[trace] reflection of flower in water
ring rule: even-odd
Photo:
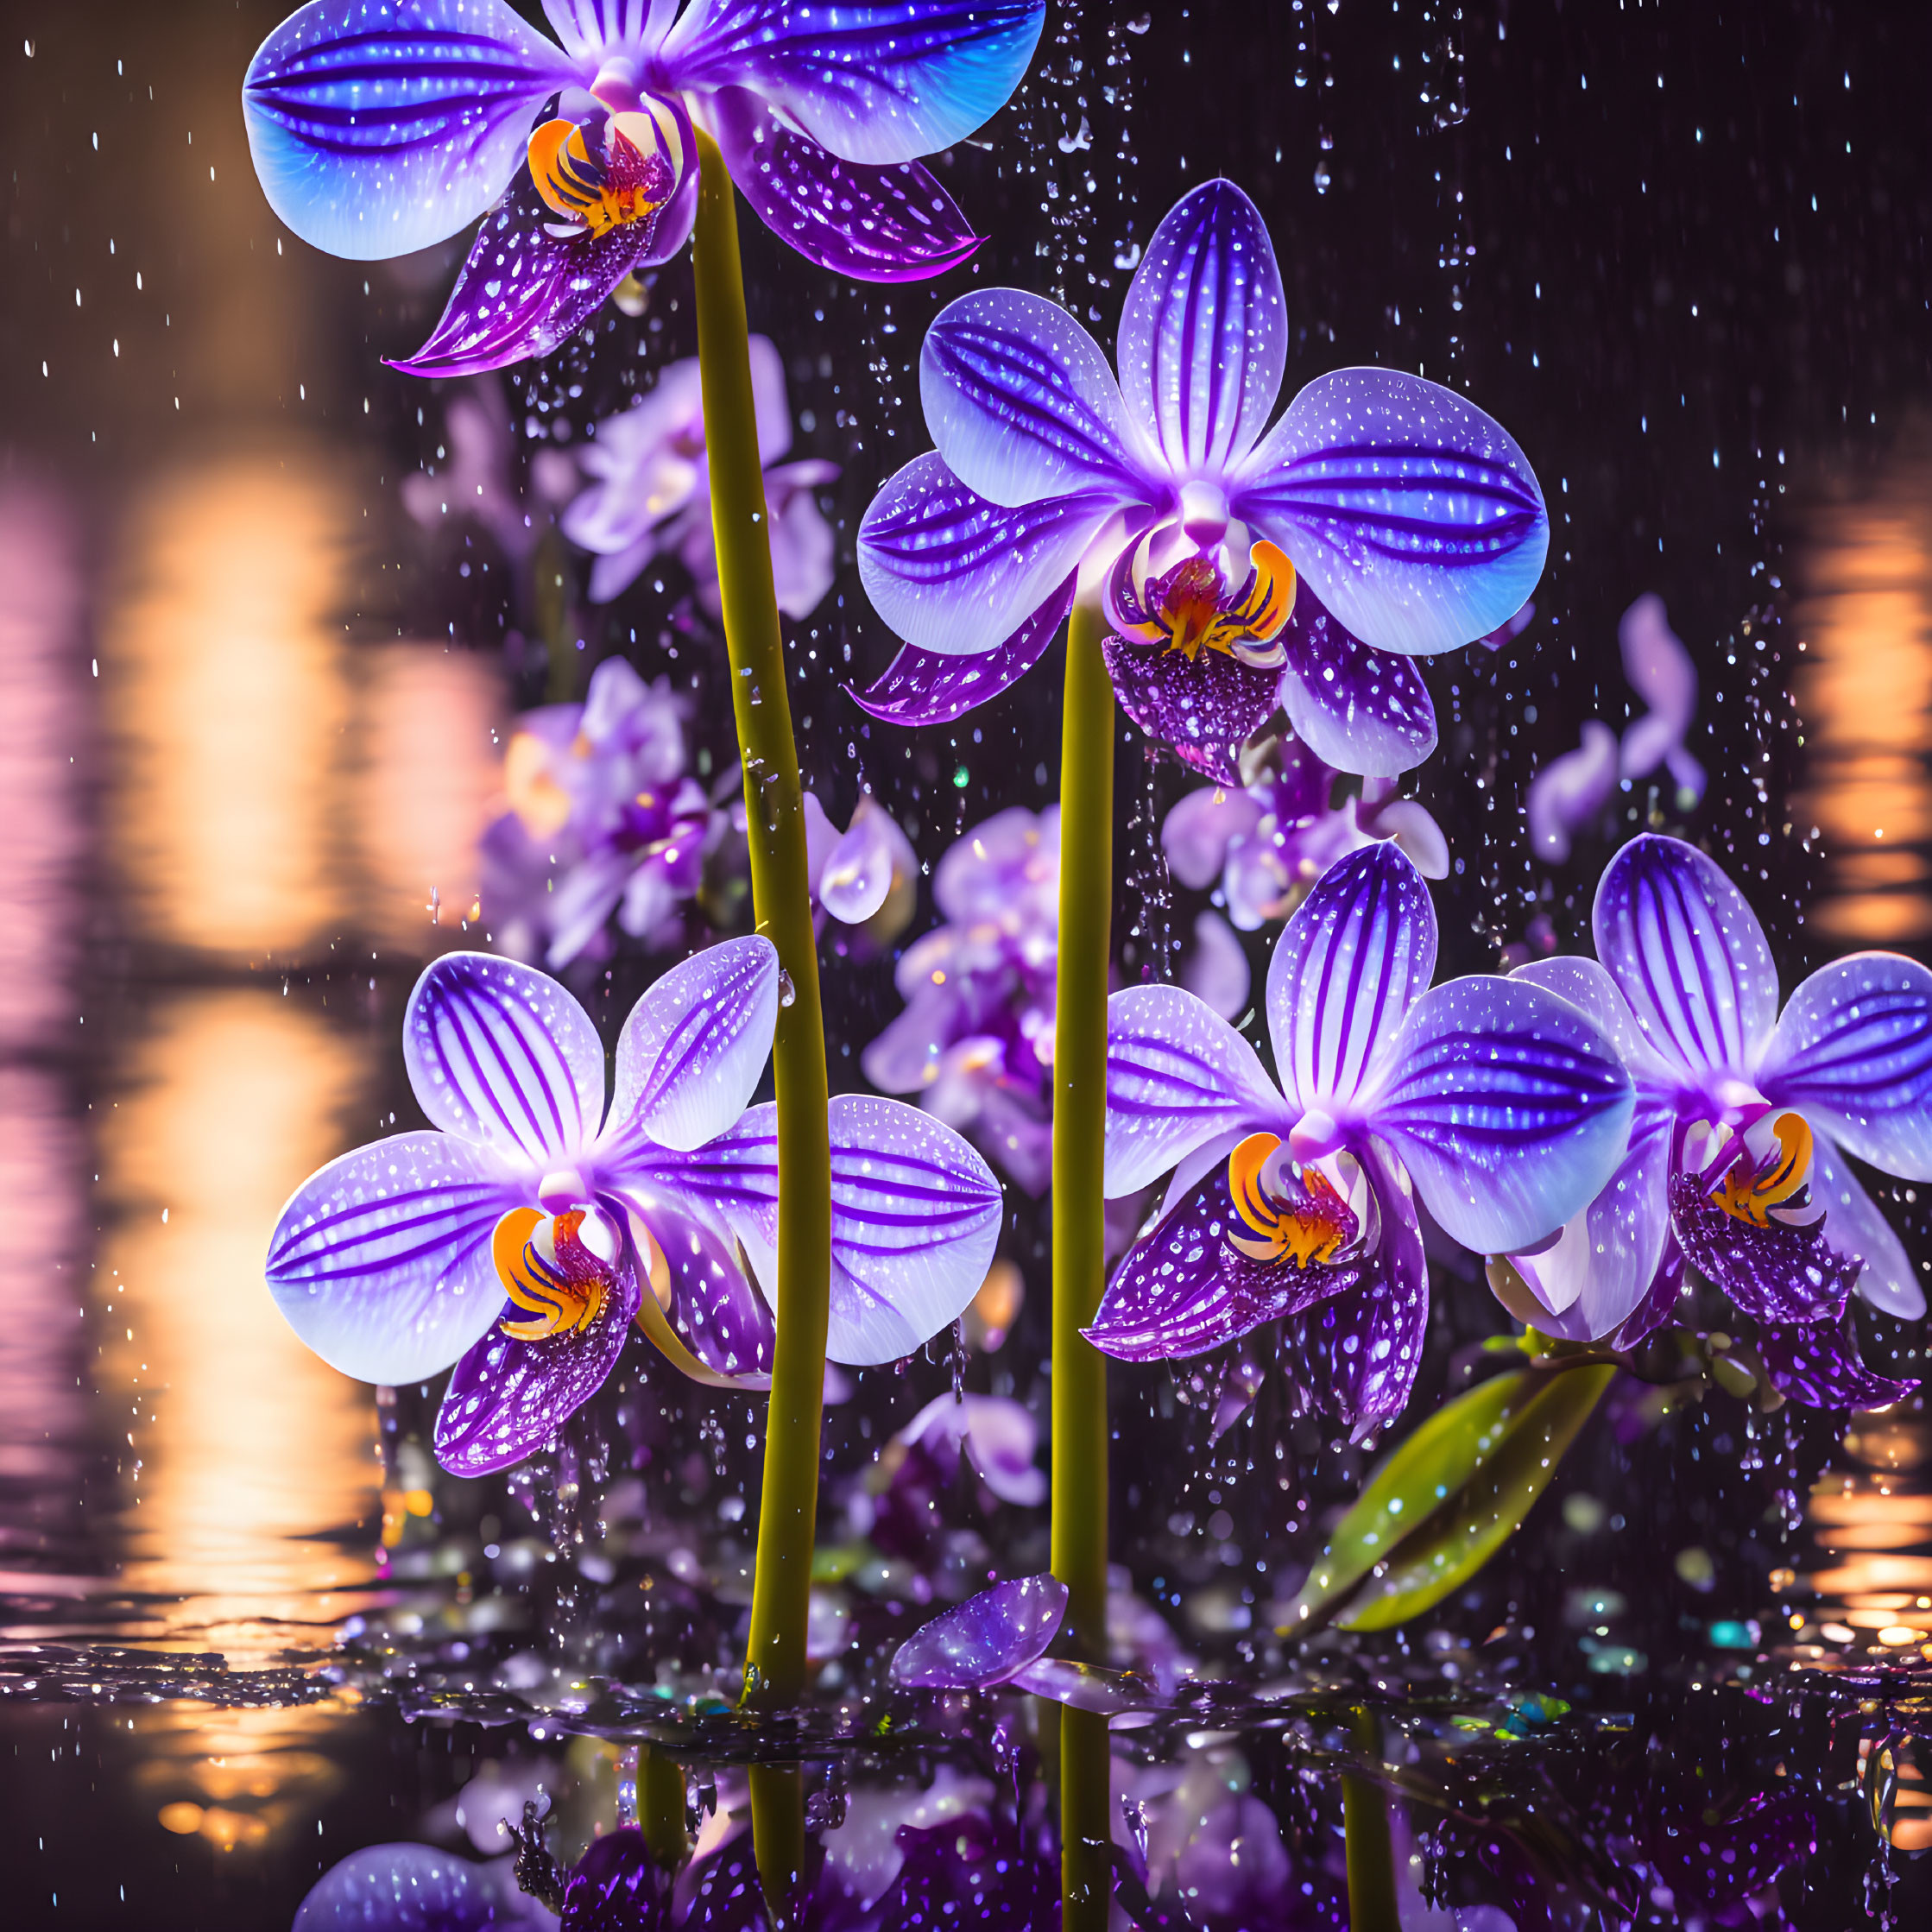
[[[944,923],[905,950],[894,981],[907,1007],[867,1048],[861,1062],[867,1078],[883,1092],[915,1095],[926,1109],[975,1140],[1020,1186],[1036,1197],[1046,1189],[1051,1170],[1051,1081],[1055,1026],[1059,875],[1059,813],[1057,805],[1039,813],[1011,807],[962,836],[934,872],[934,897]],[[1215,919],[1182,969],[1219,1011],[1233,1013],[1246,1001],[1248,988],[1245,960]]]
[[[691,575],[701,604],[716,618],[719,603],[704,416],[697,358],[666,365],[653,389],[624,412],[603,420],[577,456],[589,484],[564,510],[560,525],[570,540],[594,554],[589,592],[592,603],[608,603],[622,592],[654,556],[672,555]],[[757,432],[769,521],[770,546],[779,609],[793,619],[807,616],[829,590],[834,573],[834,536],[811,492],[839,475],[837,464],[815,460],[780,463],[792,445],[792,422],[782,363],[772,341],[760,335],[748,343]]]

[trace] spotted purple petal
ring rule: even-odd
[[[451,1135],[491,1150],[502,1160],[541,1171],[575,1159],[596,1129],[603,1111],[605,1067],[602,1045],[589,1016],[566,988],[540,971],[495,956],[468,952],[446,954],[425,970],[412,994],[404,1020],[404,1059],[414,1095],[429,1120]]]
[[[670,1306],[664,1310],[672,1330],[698,1360],[717,1373],[733,1377],[769,1377],[776,1331],[770,1307],[741,1266],[736,1247],[704,1223],[660,1203],[641,1217],[664,1260],[669,1274]]]
[[[981,245],[957,205],[927,168],[910,159],[881,166],[842,159],[808,136],[777,120],[760,96],[744,88],[729,88],[711,98],[708,112],[732,179],[766,225],[814,265],[864,281],[891,282],[932,278],[965,262]]]
[[[1841,1253],[1859,1255],[1865,1265],[1856,1285],[1859,1296],[1888,1314],[1903,1320],[1915,1320],[1925,1314],[1926,1300],[1920,1274],[1881,1210],[1852,1171],[1845,1157],[1823,1133],[1815,1135],[1810,1192],[1813,1203],[1823,1209],[1832,1242]]]
[[[1056,593],[1118,508],[1110,492],[1089,491],[1016,508],[1003,508],[976,496],[954,477],[937,452],[929,452],[901,469],[877,494],[862,521],[858,547],[861,579],[875,609],[897,635],[924,653],[982,655],[1013,634]]]
[[[316,0],[291,14],[264,41],[250,63],[242,93],[245,123],[257,174],[273,210],[305,242],[338,256],[366,261],[407,254],[454,235],[497,200],[523,161],[531,123],[550,93],[590,78],[500,0],[394,0],[376,9],[359,0]]]
[[[932,653],[908,645],[902,648],[880,679],[864,691],[852,691],[853,700],[872,717],[902,725],[950,723],[1006,691],[1039,660],[1072,607],[1077,577],[1071,573],[1059,588],[997,647],[981,655]]]
[[[1405,656],[1373,650],[1343,627],[1322,603],[1308,580],[1300,578],[1289,625],[1280,636],[1287,660],[1280,675],[1278,698],[1297,738],[1321,761],[1339,771],[1392,776],[1421,765],[1435,750],[1438,735],[1433,704],[1418,669]]]
[[[665,72],[673,85],[701,92],[742,85],[756,92],[813,140],[845,159],[876,164],[893,163],[941,151],[975,130],[1003,104],[1024,76],[1045,20],[1045,0],[887,0],[862,6],[810,7],[792,0],[697,0],[680,18],[662,47]]]
[[[401,1842],[364,1846],[330,1867],[304,1897],[294,1920],[293,1932],[528,1932],[557,1931],[557,1919],[518,1890],[503,1859],[489,1864],[420,1843]]]
[[[1393,1047],[1399,1027],[1434,973],[1437,928],[1426,887],[1409,860],[1391,843],[1367,846],[1329,867],[1290,919],[1271,958],[1266,991],[1268,1020],[1284,1089],[1297,1112],[1348,1104]]]
[[[1893,1175],[1916,1181],[1932,1179],[1932,973],[1916,961],[1893,953],[1861,951],[1822,968],[1801,983],[1784,1012],[1758,1077],[1767,1099],[1801,1108],[1814,1124],[1855,1156]]]
[[[414,355],[391,363],[405,374],[444,376],[485,372],[552,352],[588,320],[651,247],[657,218],[612,228],[603,236],[553,234],[559,217],[539,195],[527,164],[518,169],[505,196],[482,224],[442,316],[428,339]]]
[[[1224,1161],[1172,1212],[1129,1251],[1107,1287],[1093,1323],[1082,1331],[1095,1346],[1116,1359],[1140,1361],[1191,1356],[1238,1339],[1265,1323],[1304,1310],[1323,1299],[1354,1290],[1364,1278],[1356,1265],[1299,1266],[1290,1261],[1259,1261],[1229,1247],[1229,1236],[1248,1233],[1234,1214]]]
[[[1748,1316],[1767,1325],[1834,1320],[1840,1316],[1859,1270],[1859,1260],[1837,1250],[1828,1220],[1800,1228],[1777,1222],[1761,1227],[1725,1210],[1705,1194],[1696,1177],[1679,1171],[1670,1177],[1669,1196],[1673,1229],[1691,1265],[1705,1274]]]
[[[1049,1575],[1041,1575],[1000,1582],[927,1622],[900,1647],[889,1670],[893,1683],[902,1689],[980,1689],[1003,1683],[1042,1656],[1058,1632],[1068,1602],[1067,1587]]]
[[[434,1428],[433,1446],[439,1462],[453,1475],[478,1476],[508,1468],[546,1445],[564,1421],[601,1388],[624,1348],[641,1291],[635,1257],[626,1253],[594,1317],[580,1327],[533,1341],[511,1336],[497,1324],[468,1351],[452,1373]],[[505,1316],[515,1318],[519,1311],[506,1305]]]
[[[1362,1160],[1380,1208],[1381,1241],[1359,1285],[1283,1322],[1278,1357],[1289,1378],[1317,1410],[1340,1417],[1357,1439],[1401,1411],[1407,1401],[1420,1361],[1429,1312],[1428,1267],[1419,1224],[1406,1186],[1371,1149]]]
[[[1128,412],[1147,443],[1160,449],[1173,473],[1216,475],[1239,463],[1255,444],[1277,400],[1285,364],[1288,326],[1282,282],[1266,228],[1250,199],[1229,180],[1216,179],[1190,191],[1159,224],[1129,287],[1117,338],[1121,388]]]
[[[1183,764],[1227,786],[1241,785],[1240,752],[1275,710],[1278,672],[1242,663],[1228,653],[1204,648],[1191,656],[1163,642],[1146,646],[1109,635],[1103,641],[1104,660],[1123,711],[1149,736],[1169,748]]]
[[[394,1136],[342,1156],[301,1184],[279,1216],[265,1266],[269,1291],[300,1338],[333,1368],[359,1380],[390,1385],[422,1380],[448,1367],[484,1332],[502,1302],[489,1250],[495,1224],[519,1197],[483,1151],[450,1134],[420,1132]]]
[[[1680,840],[1646,833],[1619,849],[1599,885],[1593,915],[1597,954],[1632,1009],[1645,1040],[1680,1070],[1700,1078],[1716,1071],[1745,1076],[1758,1064],[1777,1020],[1778,992],[1775,969],[1757,918],[1736,888],[1709,857]]]
[[[1431,988],[1418,1000],[1373,1092],[1361,1095],[1363,1109],[1405,1166],[1431,1213],[1455,1241],[1480,1253],[1512,1251],[1538,1242],[1581,1213],[1613,1176],[1627,1148],[1634,1103],[1633,1086],[1608,1040],[1582,1009],[1527,980],[1472,975]]]
[[[1645,1848],[1680,1910],[1725,1914],[1720,1923],[1732,1923],[1727,1909],[1771,1889],[1786,1866],[1819,1848],[1818,1803],[1803,1795],[1757,1802],[1754,1809],[1721,1823],[1710,1822],[1701,1790],[1677,1818],[1668,1815],[1645,1835]]]
[[[653,1854],[638,1827],[622,1824],[593,1839],[565,1884],[559,1932],[639,1932],[665,1923],[670,1903],[672,1874]],[[603,5],[616,10],[616,0],[575,0],[585,13]]]
[[[1284,1133],[1291,1123],[1250,1043],[1199,998],[1175,986],[1143,985],[1115,993],[1108,1001],[1105,1191],[1115,1199],[1139,1192],[1196,1148],[1241,1129],[1272,1125]]]
[[[922,401],[928,428],[950,472],[988,502],[1012,506],[1087,489],[1113,491],[1126,498],[1152,495],[1113,373],[1099,344],[1065,309],[1045,298],[1009,287],[975,290],[950,303],[928,330],[919,358]]]
[[[1359,367],[1322,376],[1300,392],[1251,458],[1233,491],[1234,514],[1282,546],[1325,605],[1349,631],[1376,649],[1424,655],[1456,648],[1500,625],[1524,603],[1539,577],[1548,546],[1549,526],[1541,493],[1525,455],[1500,424],[1455,393],[1401,370]]]
[[[778,952],[768,939],[755,936],[722,942],[685,960],[653,984],[640,999],[624,1025],[617,1046],[616,1089],[606,1139],[620,1143],[638,1137],[673,1150],[696,1149],[730,1128],[747,1107],[769,1055],[780,1005]]]
[[[1919,1385],[1915,1381],[1898,1381],[1879,1375],[1863,1364],[1855,1334],[1843,1317],[1812,1322],[1764,1324],[1757,1338],[1758,1351],[1773,1385],[1790,1399],[1811,1407],[1862,1410],[1883,1406],[1906,1398]]]

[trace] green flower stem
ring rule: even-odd
[[[1386,1793],[1372,1779],[1353,1773],[1343,1774],[1346,1861],[1351,1932],[1400,1932],[1392,1840]],[[1371,1711],[1358,1708],[1350,1716],[1358,1747],[1379,1754],[1380,1750],[1380,1726]]]
[[[689,1857],[685,1784],[682,1767],[660,1750],[646,1745],[640,1746],[636,1781],[639,1824],[653,1858],[665,1871],[679,1870]]]
[[[767,1916],[776,1932],[790,1932],[797,1925],[805,1844],[804,1780],[799,1765],[754,1765],[749,1771],[754,1851]]]
[[[693,252],[699,359],[717,559],[746,799],[751,877],[757,928],[773,942],[792,993],[779,1012],[774,1046],[780,1197],[775,1292],[776,1341],[768,1407],[745,1701],[782,1708],[801,1702],[806,1684],[805,1634],[815,1529],[830,1263],[830,1186],[827,1076],[805,830],[768,540],[768,520],[757,439],[734,190],[716,142],[699,130],[700,181]]]
[[[1052,1146],[1051,1569],[1069,1590],[1069,1624],[1080,1654],[1097,1662],[1106,1654],[1108,1431],[1105,1359],[1079,1332],[1094,1319],[1104,1284],[1103,1161],[1111,896],[1114,699],[1102,651],[1102,622],[1096,609],[1076,603],[1069,623],[1061,769],[1061,849]],[[1109,1910],[1110,1763],[1105,1717],[1069,1709],[1061,1714],[1060,1763],[1063,1923],[1066,1932],[1105,1928]]]

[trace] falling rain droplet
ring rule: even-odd
[[[963,1318],[957,1318],[952,1325],[950,1360],[952,1392],[956,1402],[963,1402],[967,1361],[967,1347]]]
[[[788,971],[781,969],[778,984],[778,1001],[780,1008],[789,1008],[794,1004],[797,996],[795,985]]]

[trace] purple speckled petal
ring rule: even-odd
[[[932,653],[906,645],[877,681],[863,691],[852,691],[853,700],[873,717],[903,725],[949,723],[1004,691],[1039,660],[1072,607],[1077,577],[1070,573],[1060,588],[994,649],[981,655]]]
[[[841,159],[809,136],[776,120],[763,100],[748,90],[731,87],[714,97],[706,107],[732,178],[767,226],[814,265],[862,281],[887,282],[929,279],[965,262],[982,245],[960,210],[927,168],[912,160],[879,166]]]
[[[332,1367],[359,1380],[390,1385],[421,1380],[451,1365],[486,1330],[502,1299],[491,1258],[491,1237],[497,1221],[520,1197],[486,1153],[451,1134],[421,1132],[394,1136],[338,1158],[301,1184],[279,1216],[265,1266],[269,1291],[300,1338]]]
[[[1500,625],[1525,603],[1540,575],[1550,540],[1548,518],[1536,478],[1524,453],[1500,425],[1455,393],[1403,371],[1359,367],[1323,375],[1300,392],[1247,464],[1247,479],[1233,491],[1234,513],[1284,547],[1327,607],[1348,630],[1377,649],[1424,655],[1456,648]]]
[[[925,653],[982,655],[998,647],[1055,595],[1119,507],[1111,492],[1088,491],[1017,508],[1004,508],[977,496],[952,475],[937,452],[928,452],[901,469],[877,494],[862,521],[858,545],[861,580],[876,610],[898,635]]]
[[[589,319],[648,249],[654,237],[655,218],[613,228],[603,236],[552,234],[559,218],[539,195],[527,165],[518,170],[506,195],[481,226],[440,320],[419,351],[390,365],[407,374],[442,376],[481,373],[549,354]]]
[[[1679,1171],[1670,1176],[1669,1196],[1673,1229],[1691,1265],[1705,1274],[1748,1316],[1769,1325],[1837,1319],[1860,1270],[1859,1260],[1838,1251],[1828,1220],[1800,1228],[1777,1222],[1762,1228],[1723,1210],[1703,1193],[1695,1177]]]
[[[1250,199],[1229,180],[1216,179],[1190,191],[1159,223],[1130,285],[1119,327],[1118,354],[1121,390],[1129,412],[1148,444],[1159,447],[1176,475],[1222,473],[1248,455],[1275,404],[1285,365],[1288,325],[1281,279],[1267,230]]]
[[[1762,1325],[1756,1343],[1771,1383],[1789,1398],[1810,1407],[1871,1409],[1904,1399],[1919,1386],[1916,1381],[1898,1381],[1879,1375],[1863,1364],[1855,1333],[1842,1317],[1811,1323]]]
[[[463,1357],[452,1373],[434,1429],[433,1446],[439,1462],[453,1475],[478,1476],[508,1468],[544,1447],[564,1421],[601,1388],[624,1348],[641,1291],[635,1257],[628,1252],[621,1259],[597,1315],[583,1326],[534,1341],[517,1339],[496,1325]],[[506,1304],[505,1317],[517,1319],[521,1311]]]
[[[1432,977],[1436,951],[1436,925],[1427,888],[1411,863],[1392,843],[1366,847],[1329,867],[1288,921],[1270,962],[1266,989],[1267,1018],[1284,1089],[1297,1112],[1348,1103],[1392,1047],[1402,1022]]]
[[[513,961],[480,953],[452,953],[438,959],[422,974],[410,998],[404,1022],[404,1060],[416,1099],[432,1123],[463,1140],[488,1147],[505,1162],[541,1171],[574,1159],[595,1130],[603,1112],[604,1054],[594,1025],[573,995],[550,976]]]
[[[1746,1077],[1759,1062],[1777,1018],[1777,974],[1759,924],[1742,896],[1711,859],[1680,840],[1645,833],[1622,848],[1602,875],[1593,912],[1596,951],[1632,1009],[1645,1039],[1676,1068],[1699,1078],[1718,1070]]]
[[[722,942],[679,963],[646,990],[626,1021],[617,1046],[616,1091],[605,1140],[619,1146],[641,1138],[661,1146],[686,1151],[701,1146],[730,1127],[748,1105],[771,1051],[779,1005],[779,957],[770,940],[756,936]]]
[[[1796,989],[1781,1018],[1758,1081],[1768,1099],[1801,1108],[1815,1124],[1858,1158],[1901,1178],[1932,1180],[1932,971],[1897,953],[1861,951],[1812,973]]]
[[[1067,1587],[1049,1575],[1041,1575],[1001,1582],[927,1622],[900,1647],[889,1670],[892,1683],[903,1689],[984,1689],[1004,1682],[1042,1656],[1058,1632],[1068,1604]]]
[[[1291,619],[1279,639],[1287,654],[1277,696],[1296,735],[1319,760],[1340,771],[1389,777],[1421,765],[1436,749],[1438,731],[1432,701],[1418,669],[1407,657],[1373,649],[1350,633],[1326,608],[1306,578],[1300,578]]]
[[[671,1327],[699,1361],[718,1373],[736,1377],[769,1377],[776,1330],[769,1306],[740,1266],[736,1248],[706,1225],[658,1203],[643,1219],[669,1270],[672,1304],[666,1313]]]
[[[1673,1234],[1667,1234],[1657,1270],[1643,1299],[1611,1340],[1610,1346],[1619,1350],[1632,1350],[1672,1317],[1683,1293],[1686,1260]]]
[[[1475,975],[1434,987],[1417,1002],[1375,1091],[1361,1099],[1377,1133],[1386,1136],[1432,1213],[1452,1238],[1478,1253],[1514,1251],[1539,1242],[1582,1212],[1613,1176],[1626,1151],[1635,1102],[1632,1083],[1609,1041],[1584,1012],[1543,988],[1521,979]]]
[[[672,1873],[656,1860],[637,1826],[622,1825],[594,1839],[566,1880],[562,1904],[560,1932],[641,1932],[666,1923],[672,1881]],[[618,0],[576,0],[582,11],[608,6],[614,11]]]
[[[496,200],[522,161],[533,120],[551,92],[590,78],[500,0],[391,0],[377,9],[359,0],[317,0],[294,11],[263,42],[249,66],[242,101],[251,152],[264,193],[278,217],[310,244],[339,256],[367,261],[407,254],[456,234]]]
[[[1553,865],[1567,862],[1575,834],[1597,821],[1617,789],[1619,769],[1619,742],[1609,727],[1594,718],[1583,724],[1580,745],[1541,767],[1533,775],[1524,801],[1531,850],[1538,859]]]
[[[331,1866],[306,1894],[295,1915],[292,1932],[558,1932],[558,1920],[517,1889],[503,1859],[489,1865],[417,1842],[367,1845]]]
[[[1137,1193],[1196,1149],[1244,1127],[1273,1126],[1285,1133],[1291,1121],[1261,1067],[1253,1046],[1199,998],[1176,986],[1145,985],[1116,992],[1108,1001],[1105,1192],[1115,1198]]]
[[[1103,656],[1122,710],[1149,736],[1166,746],[1183,764],[1227,786],[1241,785],[1240,751],[1274,710],[1279,673],[1245,664],[1224,653],[1203,648],[1192,657],[1162,642],[1147,646],[1110,635],[1103,640]]]
[[[1241,1337],[1264,1323],[1301,1312],[1323,1299],[1355,1289],[1362,1282],[1362,1270],[1354,1265],[1299,1266],[1290,1260],[1260,1262],[1229,1247],[1228,1236],[1248,1233],[1234,1213],[1224,1160],[1159,1225],[1129,1250],[1108,1286],[1092,1325],[1081,1331],[1096,1348],[1120,1360],[1144,1361],[1195,1355]]]
[[[1151,494],[1112,370],[1097,343],[1066,310],[1043,297],[1007,287],[975,290],[950,303],[927,331],[920,357],[921,395],[927,426],[949,469],[968,487],[991,502],[1013,506],[1086,489],[1114,490],[1124,496]]]
[[[848,159],[882,165],[944,150],[979,127],[1005,103],[1024,76],[1045,20],[1045,0],[881,0],[863,6],[803,7],[795,0],[698,0],[678,22],[662,47],[666,74],[676,86],[704,92],[739,85],[756,92],[816,142]]]
[[[1278,1357],[1288,1374],[1319,1411],[1340,1416],[1357,1439],[1399,1412],[1406,1404],[1420,1361],[1429,1316],[1428,1266],[1420,1228],[1408,1189],[1372,1148],[1362,1158],[1381,1213],[1381,1241],[1359,1285],[1284,1322]]]
[[[1844,1156],[1822,1133],[1815,1134],[1810,1188],[1812,1203],[1822,1208],[1833,1245],[1842,1253],[1859,1255],[1865,1265],[1856,1285],[1859,1296],[1888,1314],[1903,1320],[1916,1320],[1926,1312],[1926,1298],[1919,1273],[1882,1211],[1851,1170]]]
[[[1675,1818],[1659,1806],[1664,1822],[1652,1826],[1644,1842],[1651,1859],[1682,1910],[1726,1914],[1717,1923],[1737,1925],[1754,1923],[1754,1914],[1733,1919],[1727,1910],[1771,1888],[1786,1866],[1819,1850],[1819,1806],[1810,1796],[1799,1795],[1758,1803],[1755,1809],[1722,1823],[1710,1823],[1702,1811],[1704,1794],[1700,1790]]]

